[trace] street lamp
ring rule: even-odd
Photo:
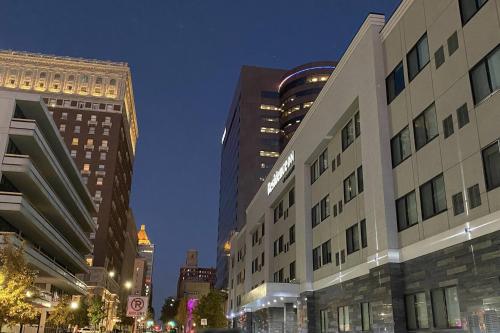
[[[128,290],[130,290],[132,287],[132,283],[131,281],[127,281],[124,283],[124,287]]]
[[[115,274],[115,271],[113,270],[108,273],[109,277],[114,278]]]
[[[74,310],[78,309],[79,305],[78,302],[74,301],[73,300],[70,304],[70,308],[73,310]]]

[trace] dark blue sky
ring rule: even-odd
[[[218,205],[220,139],[240,66],[246,64],[270,67],[290,68],[306,62],[339,58],[369,11],[391,15],[399,0],[261,0],[248,1],[228,0],[117,0],[54,1],[2,0],[0,6],[2,21],[0,32],[0,48],[51,54],[128,62],[132,70],[140,134],[134,170],[132,204],[138,224],[146,224],[150,236],[156,244],[154,284],[154,303],[158,314],[164,297],[175,294],[179,266],[184,262],[185,252],[188,248],[199,248],[201,265],[215,266]]]

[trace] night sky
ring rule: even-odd
[[[400,0],[259,0],[249,1],[227,0],[126,0],[44,1],[1,0],[2,23],[0,29],[0,48],[68,56],[127,62],[131,66],[139,128],[139,139],[133,178],[132,205],[138,225],[146,224],[149,235],[156,245],[154,281],[154,306],[158,315],[165,296],[175,295],[179,266],[185,261],[185,251],[190,248],[199,249],[201,266],[215,266],[218,208],[220,140],[240,67],[245,64],[269,67],[288,68],[315,60],[334,60],[340,57],[368,13],[375,12],[390,16]]]

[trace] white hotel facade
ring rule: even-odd
[[[248,332],[430,332],[451,330],[455,332],[500,332],[500,92],[500,0],[403,0],[389,20],[380,15],[370,14],[357,32],[329,80],[248,207],[246,225],[231,240],[228,315],[234,325]]]

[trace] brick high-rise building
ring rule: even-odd
[[[130,193],[136,142],[138,133],[130,69],[126,63],[122,63],[45,55],[10,51],[0,51],[0,90],[17,90],[41,95],[48,107],[84,182],[92,196],[97,209],[97,214],[94,218],[98,228],[95,233],[90,234],[94,246],[93,251],[87,258],[87,262],[92,267],[90,275],[85,279],[89,286],[103,286],[114,294],[118,294],[122,281],[121,276],[128,217]]]

